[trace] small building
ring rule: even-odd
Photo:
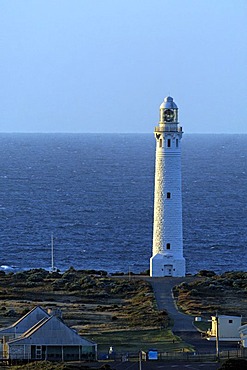
[[[0,339],[6,338],[7,340],[10,339],[16,338],[16,337],[21,335],[31,327],[41,320],[41,319],[50,317],[50,315],[43,309],[39,306],[36,306],[30,311],[10,326],[6,328],[0,329]]]
[[[50,317],[50,315],[43,309],[39,306],[35,307],[25,315],[18,320],[13,324],[6,328],[0,329],[0,355],[5,358],[4,349],[5,343],[20,336],[21,335],[34,325],[41,320],[41,319]]]
[[[7,358],[19,360],[33,360],[66,361],[96,360],[97,346],[95,343],[81,337],[77,333],[62,322],[63,321],[55,316],[51,316],[51,317],[43,319],[18,338],[12,340],[7,343]]]
[[[243,348],[247,348],[247,324],[240,326],[239,329],[239,333],[241,344]]]
[[[1,354],[3,358],[14,360],[38,360],[61,361],[94,360],[97,358],[97,347],[96,343],[83,338],[74,330],[70,328],[57,316],[49,314],[39,306],[33,309],[20,319],[10,326],[0,330]]]
[[[239,332],[239,328],[241,325],[241,319],[243,319],[239,316],[234,316],[220,315],[218,316],[212,316],[211,327],[211,329],[207,331],[208,338],[206,339],[211,340],[216,340],[217,332],[217,328],[218,330],[218,337],[220,341],[239,341],[240,339]]]

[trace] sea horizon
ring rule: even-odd
[[[65,270],[72,266],[77,269],[87,269],[104,270],[110,272],[146,271],[149,267],[149,259],[152,253],[152,239],[155,142],[152,133],[135,134],[131,133],[96,134],[90,133],[0,133],[0,160],[1,171],[0,180],[0,265],[24,269],[43,267],[47,269],[51,267],[50,244],[50,235],[54,233],[55,266],[61,270]],[[193,274],[202,269],[212,270],[217,273],[232,270],[245,270],[247,260],[246,253],[246,210],[247,198],[245,186],[246,178],[247,141],[245,134],[191,134],[185,133],[182,140],[182,180],[184,255],[186,259],[187,273]]]

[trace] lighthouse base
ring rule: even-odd
[[[150,276],[153,277],[163,277],[167,276],[174,277],[184,277],[185,275],[185,260],[183,257],[179,258],[176,257],[169,254],[169,255],[158,253],[150,259]]]

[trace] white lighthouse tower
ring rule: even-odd
[[[162,277],[167,276],[180,277],[185,276],[185,260],[183,256],[182,208],[181,175],[181,141],[183,133],[178,121],[178,109],[171,96],[165,98],[160,107],[160,116],[159,125],[155,127],[156,151],[155,174],[154,211],[153,238],[153,253],[150,262],[150,276],[155,277]]]

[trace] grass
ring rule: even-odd
[[[179,350],[183,348],[190,349],[176,337],[172,333],[170,329],[171,325],[167,312],[158,310],[153,292],[149,283],[137,278],[129,280],[128,276],[112,277],[103,272],[75,270],[71,267],[67,272],[50,274],[46,271],[41,269],[32,270],[11,274],[0,273],[0,323],[0,327],[5,327],[13,323],[25,313],[35,306],[39,305],[46,309],[61,309],[64,322],[69,326],[77,330],[80,335],[96,342],[99,346],[99,351],[107,351],[111,345],[118,351],[134,351],[145,350],[154,347],[162,351]]]
[[[182,341],[179,337],[173,335],[172,331],[168,329],[167,330],[161,329],[152,329],[148,330],[142,329],[143,330],[128,330],[103,332],[99,334],[95,334],[92,339],[98,344],[98,352],[108,352],[110,346],[112,346],[116,352],[136,352],[140,350],[146,351],[152,348],[162,352],[176,351],[180,351],[182,350],[186,351],[193,350],[189,346]]]
[[[211,327],[211,322],[207,321],[195,321],[194,324],[197,329],[202,332],[207,332]]]
[[[182,283],[177,286],[173,290],[177,305],[184,313],[196,316],[203,316],[209,318],[217,312],[222,315],[237,315],[243,317],[243,322],[247,321],[247,307],[246,303],[247,297],[247,272],[227,272],[220,275],[207,274],[204,270],[204,275],[200,275],[191,282],[189,283]]]

